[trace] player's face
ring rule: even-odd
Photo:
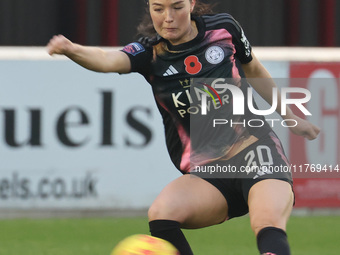
[[[196,36],[194,26],[194,22],[191,21],[191,13],[194,7],[196,0],[149,0],[149,4],[150,12],[154,27],[156,31],[160,36],[169,41],[174,45],[183,43],[191,40]]]

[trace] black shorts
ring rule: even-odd
[[[285,181],[293,185],[292,175],[290,171],[289,164],[281,143],[273,131],[249,146],[230,159],[223,161],[217,161],[201,167],[200,171],[192,173],[206,180],[218,189],[224,196],[228,202],[229,219],[247,214],[249,212],[248,203],[248,196],[250,188],[256,183],[262,180],[269,179],[276,179]]]

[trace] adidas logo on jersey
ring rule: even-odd
[[[163,75],[164,76],[170,76],[176,74],[178,74],[178,72],[171,64],[169,67]]]
[[[271,170],[267,167],[268,166],[262,165],[255,176],[254,175],[253,179],[256,179],[264,175],[269,174],[273,174],[272,170]]]

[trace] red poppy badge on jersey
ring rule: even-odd
[[[199,60],[197,56],[191,55],[192,56],[188,56],[184,61],[185,67],[186,72],[189,74],[193,75],[197,74],[201,71],[202,67],[202,63]]]

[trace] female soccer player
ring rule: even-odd
[[[210,14],[210,7],[195,0],[149,0],[145,19],[138,29],[144,35],[141,39],[126,46],[120,51],[104,51],[100,48],[83,46],[73,43],[61,35],[53,37],[47,46],[49,54],[62,54],[86,68],[94,71],[124,73],[137,72],[143,75],[152,87],[157,105],[163,118],[168,150],[173,163],[184,174],[167,185],[151,205],[148,213],[151,235],[170,241],[184,255],[194,254],[180,228],[195,229],[218,224],[234,217],[241,216],[249,212],[251,227],[257,238],[258,248],[261,254],[289,255],[290,251],[285,229],[294,202],[291,173],[282,171],[270,171],[271,167],[287,166],[288,162],[279,140],[267,124],[255,127],[247,124],[251,120],[264,121],[263,116],[254,115],[246,105],[242,115],[232,114],[235,109],[233,102],[239,100],[232,91],[243,94],[247,103],[248,82],[243,78],[262,78],[253,80],[251,86],[271,105],[273,97],[272,90],[275,86],[269,74],[253,54],[251,47],[240,25],[228,14]],[[320,131],[317,127],[293,114],[287,107],[287,114],[282,118],[296,121],[299,125],[289,127],[292,132],[310,139],[315,139]],[[230,167],[237,170],[217,175],[207,176],[200,173],[200,169],[212,167],[219,169]],[[211,98],[203,101],[203,91],[220,98],[213,103]],[[217,119],[229,120],[232,125],[211,125]],[[217,86],[226,83],[234,85],[234,89],[224,89]],[[194,111],[202,108],[204,102],[207,106],[206,113]],[[280,100],[276,111],[281,112]],[[240,171],[246,167],[248,171]]]

